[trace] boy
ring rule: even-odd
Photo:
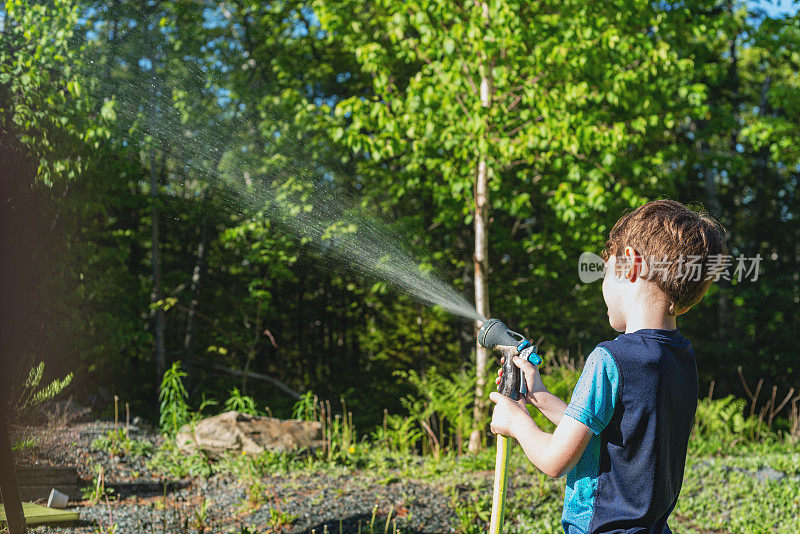
[[[513,362],[522,370],[529,393],[517,403],[494,391],[490,396],[495,405],[491,426],[493,433],[512,436],[520,443],[530,461],[550,477],[567,476],[562,525],[567,534],[590,532],[668,533],[667,519],[676,505],[682,482],[688,441],[697,404],[698,380],[692,344],[677,330],[676,316],[686,312],[703,297],[710,285],[709,260],[727,253],[722,228],[709,216],[691,211],[679,202],[657,199],[622,217],[614,226],[602,254],[606,262],[602,289],[611,328],[623,333],[611,341],[602,342],[591,352],[568,404],[548,392],[536,367],[516,355]],[[557,426],[552,435],[541,431],[525,409],[527,400]]]

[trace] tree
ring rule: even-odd
[[[602,220],[591,222],[592,214],[618,204],[632,204],[656,190],[643,177],[654,174],[665,180],[664,157],[671,147],[658,145],[686,108],[695,104],[699,88],[683,86],[692,65],[690,60],[678,57],[657,31],[664,14],[647,3],[634,3],[618,6],[580,2],[475,2],[459,4],[429,0],[411,2],[379,1],[367,7],[357,2],[316,1],[314,6],[331,40],[341,40],[356,54],[361,74],[373,77],[372,92],[344,100],[335,107],[342,124],[339,134],[360,159],[360,171],[385,186],[387,194],[402,198],[416,187],[431,193],[436,221],[454,231],[461,225],[473,225],[472,268],[476,307],[486,317],[489,313],[489,222],[511,214],[530,213],[523,221],[540,221],[536,208],[546,206],[561,224],[586,223],[573,237],[580,241],[604,228]],[[476,344],[475,421],[483,421],[487,352]],[[481,428],[474,428],[469,445],[473,451],[480,445]],[[506,254],[521,244],[510,242]],[[631,179],[617,178],[625,172]]]
[[[753,282],[753,272],[743,280],[721,278],[702,302],[687,329],[689,335],[697,333],[697,350],[704,355],[701,377],[706,383],[717,382],[719,394],[741,393],[735,365],[730,365],[730,354],[745,350],[750,356],[740,362],[747,375],[756,375],[785,386],[793,381],[796,340],[779,327],[786,320],[788,309],[798,298],[798,286],[793,277],[797,263],[796,187],[798,156],[795,146],[797,116],[798,16],[769,18],[758,9],[734,2],[696,1],[671,13],[673,31],[668,38],[673,47],[697,59],[693,83],[705,85],[703,107],[687,117],[674,162],[681,198],[700,200],[728,230],[729,247],[734,258],[729,274],[734,275],[741,256],[747,269],[751,267],[750,259],[761,256],[760,276]]]

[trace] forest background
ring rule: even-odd
[[[720,280],[696,308],[678,321],[695,348],[703,393],[714,383],[716,395],[745,394],[739,374],[782,393],[799,382],[800,204],[800,20],[796,5],[718,1],[652,2],[481,2],[312,0],[275,2],[8,0],[0,13],[0,153],[4,208],[6,331],[16,384],[41,360],[51,378],[75,373],[67,394],[99,415],[111,415],[116,394],[144,419],[158,421],[158,388],[165,370],[180,361],[191,403],[228,396],[234,387],[277,416],[288,417],[298,394],[312,391],[322,399],[346,399],[360,431],[381,423],[383,411],[402,412],[408,372],[450,375],[464,369],[481,380],[495,369],[476,349],[474,324],[438,308],[429,308],[386,282],[354,270],[328,242],[297,236],[283,218],[244,198],[229,182],[233,174],[259,183],[294,182],[302,189],[350,199],[365,221],[384,220],[426,268],[434,268],[485,315],[496,316],[540,344],[542,353],[579,360],[597,343],[611,337],[599,284],[581,284],[576,264],[582,251],[598,252],[619,215],[653,198],[666,197],[702,206],[726,227],[731,255],[761,259],[758,278]]]

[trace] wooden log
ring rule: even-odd
[[[39,466],[33,466],[31,467],[17,467],[16,469],[18,482],[19,486],[37,486],[50,484],[54,486],[59,485],[78,485],[78,473],[76,467],[61,467]]]
[[[21,499],[30,501],[47,499],[52,488],[68,495],[71,501],[81,500],[81,493],[78,474],[76,467],[56,466],[16,466],[15,470]]]

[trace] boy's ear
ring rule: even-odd
[[[647,278],[648,268],[647,264],[642,256],[631,246],[626,246],[623,252],[626,264],[623,273],[624,278],[631,282],[635,282],[636,277]]]

